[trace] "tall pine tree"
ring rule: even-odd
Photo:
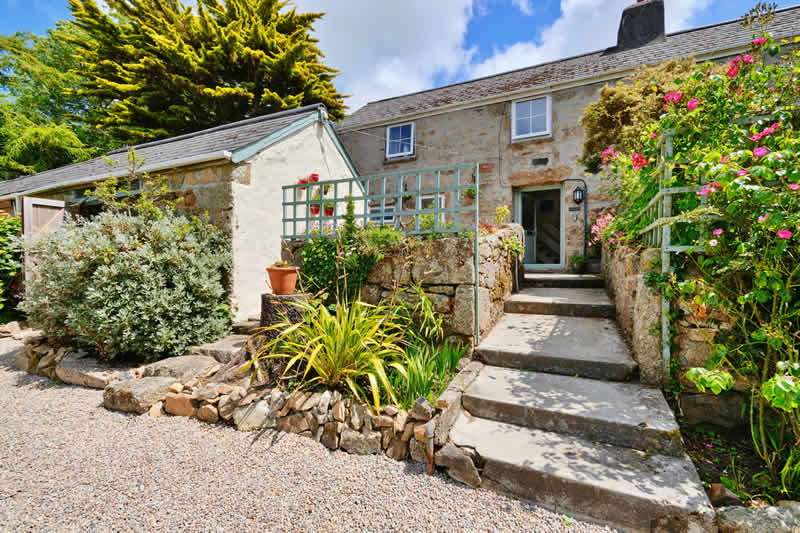
[[[333,118],[342,118],[344,110],[341,96],[332,84],[336,71],[321,62],[322,55],[310,33],[313,23],[321,17],[321,13],[300,14],[286,8],[288,2],[277,0],[198,0],[196,11],[177,0],[105,0],[112,14],[101,11],[94,0],[69,0],[76,23],[88,38],[65,35],[65,39],[74,44],[81,56],[83,83],[77,94],[98,99],[105,104],[92,109],[87,117],[96,127],[108,129],[118,141],[130,143],[172,136],[247,118],[314,103],[324,103]]]

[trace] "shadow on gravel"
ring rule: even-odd
[[[284,438],[286,434],[280,431],[273,428],[265,428],[255,434],[252,439],[250,443],[250,448],[258,441],[262,439],[262,437],[267,439],[267,447],[270,448],[279,442]]]

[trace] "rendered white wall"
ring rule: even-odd
[[[298,179],[316,171],[320,176],[320,180],[349,178],[354,176],[328,133],[320,123],[314,123],[256,155],[235,170],[233,176],[233,277],[232,300],[233,308],[237,321],[260,314],[260,298],[262,293],[269,291],[266,281],[266,267],[280,259],[282,227],[282,185],[296,184]],[[342,214],[345,208],[342,204],[337,214]]]

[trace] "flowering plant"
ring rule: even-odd
[[[736,57],[721,68],[708,64],[676,83],[682,88],[665,95],[664,113],[630,153],[607,159],[606,166],[620,200],[617,215],[602,228],[603,240],[611,245],[622,240],[636,242],[637,232],[655,220],[639,214],[662,187],[699,187],[693,192],[673,196],[673,215],[679,215],[672,227],[672,244],[694,246],[679,260],[693,264],[699,275],[692,279],[674,278],[669,293],[686,300],[688,309],[703,308],[703,316],[692,317],[698,322],[712,315],[721,326],[711,342],[712,354],[704,367],[689,370],[686,377],[701,390],[710,389],[716,393],[732,388],[736,380],[749,386],[752,400],[751,421],[755,449],[764,461],[768,476],[784,495],[800,496],[800,238],[800,122],[795,111],[800,91],[800,51],[790,50],[776,60],[765,62],[764,57],[780,55],[780,44],[767,34],[754,38],[750,52]],[[651,162],[659,158],[664,132],[671,132],[673,157],[665,162],[667,173]]]

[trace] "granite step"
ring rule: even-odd
[[[679,427],[670,408],[660,390],[633,383],[617,383],[489,366],[484,366],[477,378],[462,395],[462,406],[474,416],[539,429],[574,435],[590,440],[647,451],[679,456],[684,453]]]
[[[223,338],[217,341],[200,345],[190,346],[187,350],[187,354],[192,355],[204,355],[212,357],[222,363],[227,363],[245,347],[249,338],[249,335],[238,335],[234,334]]]
[[[577,437],[475,417],[462,412],[449,435],[456,446],[475,451],[482,481],[481,486],[511,493],[557,511],[580,517],[605,522],[628,531],[686,531],[715,532],[714,513],[691,461],[686,455],[679,457],[647,453],[628,448],[596,443]]]
[[[528,287],[510,296],[504,302],[504,312],[510,313],[545,314],[585,317],[600,317],[613,318],[615,314],[615,307],[602,288],[532,288]]]
[[[476,357],[489,365],[608,380],[621,381],[630,380],[637,367],[619,333],[615,322],[608,319],[526,314],[505,313],[476,349]]]
[[[593,274],[551,273],[531,273],[529,272],[525,274],[521,284],[523,287],[544,288],[604,288],[604,279],[601,275]]]

